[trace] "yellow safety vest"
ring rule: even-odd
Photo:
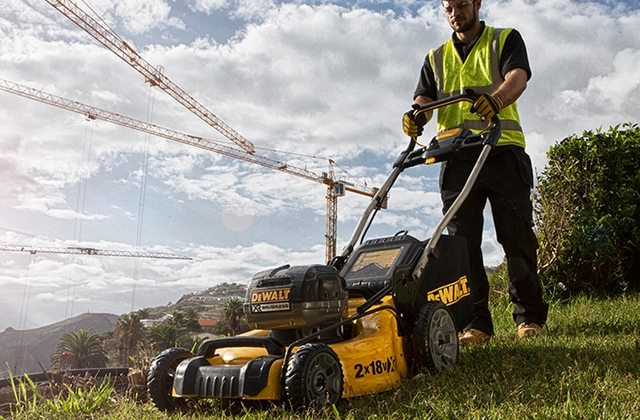
[[[512,29],[495,28],[486,26],[482,34],[463,63],[451,39],[437,49],[429,50],[429,59],[434,72],[437,89],[437,99],[441,99],[464,93],[465,89],[472,89],[477,93],[493,93],[504,80],[499,67],[499,60],[505,40]],[[487,123],[480,120],[477,114],[469,112],[470,104],[463,102],[438,109],[438,131],[459,127],[463,127],[478,132],[486,127]],[[525,148],[525,140],[523,131],[521,127],[516,102],[500,110],[499,114],[502,124],[502,135],[497,145],[517,145]]]

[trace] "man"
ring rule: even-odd
[[[460,345],[467,345],[487,342],[494,333],[493,323],[488,307],[489,287],[481,250],[483,223],[483,210],[488,199],[490,203],[497,237],[504,250],[508,267],[510,298],[514,305],[513,316],[519,338],[539,335],[547,319],[548,305],[543,301],[540,283],[537,274],[537,241],[533,230],[531,192],[533,176],[530,158],[524,151],[525,141],[515,101],[524,91],[531,74],[524,42],[516,30],[490,27],[478,19],[482,0],[446,0],[441,3],[448,22],[454,32],[451,39],[435,50],[431,50],[425,60],[414,96],[414,109],[420,105],[472,89],[480,96],[471,107],[462,103],[441,108],[438,112],[438,131],[454,127],[463,127],[476,131],[482,130],[493,116],[498,114],[502,122],[502,136],[488,159],[470,194],[448,227],[449,234],[466,237],[470,261],[470,282],[474,298],[475,317],[460,336]],[[479,154],[475,151],[457,157],[442,164],[440,178],[441,195],[444,213],[448,210],[462,188]],[[431,115],[422,114],[416,118],[412,110],[403,115],[403,131],[409,136],[418,137]]]

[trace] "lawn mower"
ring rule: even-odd
[[[296,266],[285,265],[255,274],[249,283],[243,307],[247,322],[253,330],[238,336],[207,340],[200,345],[196,355],[182,348],[168,348],[155,358],[149,370],[147,385],[151,400],[158,409],[171,410],[199,398],[286,401],[293,408],[308,407],[322,409],[337,403],[342,399],[380,392],[395,388],[404,377],[421,370],[440,371],[455,365],[458,357],[458,334],[473,318],[472,293],[467,278],[469,267],[464,239],[442,233],[470,191],[490,151],[500,136],[500,121],[496,118],[479,134],[463,128],[444,131],[435,136],[427,146],[419,146],[415,137],[394,162],[392,171],[365,211],[344,251],[327,264]],[[400,173],[407,168],[444,161],[457,154],[474,147],[480,150],[475,166],[459,196],[437,226],[431,238],[422,242],[402,230],[393,236],[364,240],[366,232]],[[441,107],[475,101],[474,93],[465,93],[425,105],[414,112],[424,113]]]

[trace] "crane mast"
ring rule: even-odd
[[[335,162],[330,159],[328,172],[320,175],[310,171],[253,153],[249,153],[238,149],[217,144],[212,140],[179,132],[150,123],[141,121],[74,101],[6,80],[0,78],[0,90],[84,115],[89,120],[101,120],[191,146],[276,170],[326,185],[327,189],[327,205],[326,232],[325,236],[327,262],[336,257],[337,237],[337,199],[348,191],[371,197],[375,195],[377,189],[358,189],[341,181],[336,181],[333,166]]]
[[[0,245],[0,251],[21,252],[26,252],[34,255],[39,253],[58,254],[89,255],[126,257],[164,259],[171,259],[190,260],[193,258],[169,253],[137,251],[115,250],[107,250],[88,247],[38,247],[22,245]]]
[[[157,86],[168,94],[185,107],[227,138],[249,153],[254,153],[255,149],[253,144],[224,122],[173,82],[158,69],[145,60],[126,42],[116,34],[86,13],[72,1],[66,0],[44,0],[49,4],[136,70],[153,86]]]

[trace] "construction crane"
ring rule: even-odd
[[[333,169],[335,162],[330,159],[328,172],[320,175],[304,169],[262,156],[219,144],[212,140],[197,136],[190,135],[87,105],[6,80],[0,78],[0,90],[84,115],[88,120],[100,120],[130,128],[156,136],[251,163],[297,176],[305,179],[327,185],[327,203],[326,232],[325,237],[327,262],[336,257],[337,237],[337,201],[339,196],[344,196],[346,191],[372,197],[376,196],[378,189],[357,188],[344,181],[336,181]],[[386,208],[386,197],[378,197],[381,208]]]
[[[158,252],[133,251],[117,250],[107,250],[89,247],[38,247],[23,245],[4,245],[0,244],[0,251],[21,252],[26,252],[34,255],[39,253],[58,254],[90,255],[105,256],[130,257],[139,258],[170,259],[191,260],[191,257],[182,256],[174,254]]]
[[[162,89],[184,106],[213,127],[225,137],[241,147],[247,154],[255,154],[254,145],[213,115],[165,76],[159,70],[148,63],[127,43],[109,28],[103,25],[85,12],[71,0],[44,0],[111,51],[145,77],[145,81]],[[320,182],[327,185],[326,254],[328,260],[332,259],[336,254],[337,222],[337,199],[347,191],[353,192],[370,196],[375,196],[376,190],[363,189],[359,190],[333,178],[333,163],[330,161],[328,175],[321,177]],[[285,167],[276,169],[307,178],[302,171],[289,165],[279,163]],[[386,207],[386,197],[378,197],[381,207]],[[314,174],[313,180],[318,180],[318,176]]]
[[[132,67],[144,76],[145,80],[153,86],[159,87],[187,109],[196,115],[227,138],[249,153],[255,153],[254,145],[224,122],[173,82],[158,69],[142,58],[132,47],[109,28],[103,25],[86,13],[72,1],[64,0],[44,0],[57,10]]]

